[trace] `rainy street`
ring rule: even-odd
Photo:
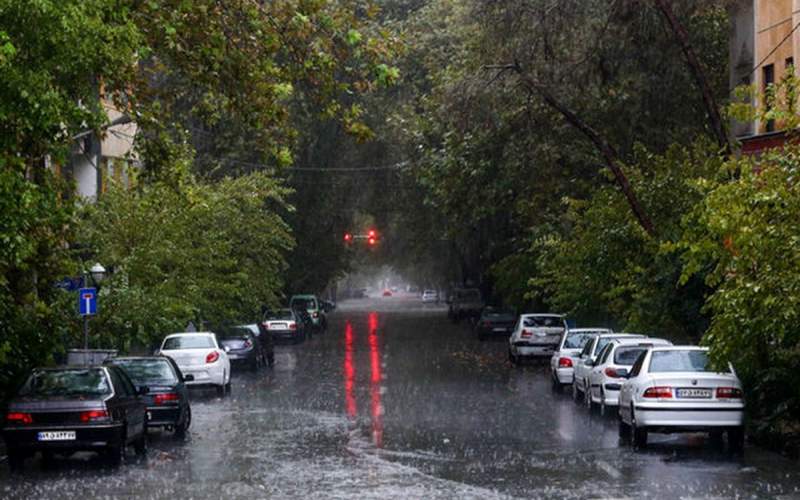
[[[800,493],[800,473],[795,463],[749,445],[742,456],[733,456],[707,442],[706,437],[654,435],[648,451],[640,452],[619,443],[616,419],[593,414],[573,402],[568,391],[554,393],[543,364],[517,369],[508,364],[504,341],[479,342],[466,324],[454,325],[447,320],[443,306],[422,304],[416,296],[345,301],[331,317],[328,332],[300,345],[278,346],[275,370],[235,374],[231,395],[221,399],[210,392],[193,392],[193,422],[187,440],[178,443],[170,434],[150,431],[150,450],[142,460],[129,451],[126,466],[110,468],[92,455],[79,453],[43,467],[39,458],[29,462],[23,472],[14,474],[0,466],[0,498],[97,498],[107,496],[154,498],[353,498],[621,498],[693,498],[697,497],[796,498]]]

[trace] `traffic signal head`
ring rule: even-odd
[[[347,232],[344,235],[344,239],[345,243],[351,243],[353,239],[353,235],[351,233]]]
[[[376,232],[374,229],[370,229],[368,232],[368,238],[373,239],[373,240],[377,237]]]
[[[368,239],[368,243],[370,246],[374,246],[376,243],[376,239],[374,236],[370,236]]]

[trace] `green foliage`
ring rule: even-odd
[[[683,281],[705,272],[705,282],[715,291],[708,297],[706,308],[713,318],[703,341],[711,347],[715,360],[720,363],[731,360],[749,390],[749,407],[764,429],[799,432],[796,426],[800,413],[800,269],[800,234],[797,223],[800,218],[800,186],[797,181],[800,170],[800,147],[791,146],[784,149],[766,152],[757,160],[750,158],[728,161],[724,173],[740,173],[736,179],[708,177],[698,181],[697,187],[705,196],[685,220],[685,232],[679,243],[685,263]]]
[[[188,321],[210,321],[213,325],[229,321],[250,321],[256,317],[262,304],[278,304],[286,266],[284,256],[294,245],[290,230],[274,210],[283,207],[286,192],[275,179],[263,174],[257,173],[214,183],[205,183],[189,179],[179,188],[160,182],[145,184],[133,190],[116,187],[107,192],[96,205],[84,207],[80,239],[97,251],[95,256],[114,272],[102,286],[100,297],[102,312],[93,322],[95,344],[127,349],[130,345],[149,345],[167,333],[184,329]]]

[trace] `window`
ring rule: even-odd
[[[166,339],[162,348],[164,350],[193,349],[202,349],[215,348],[216,346],[212,337],[208,335],[188,335],[186,336],[171,337]]]
[[[568,332],[567,336],[564,342],[564,348],[569,349],[577,349],[584,348],[586,345],[596,334],[583,332],[571,333]]]
[[[584,358],[589,357],[596,339],[596,337],[590,341],[586,343],[580,355],[580,357]]]
[[[638,359],[634,363],[632,368],[630,372],[629,378],[637,377],[644,363],[644,360],[647,355],[647,351],[645,350],[640,353]]]
[[[774,65],[770,64],[763,67],[763,90],[765,101],[765,106],[767,110],[771,110],[771,105],[767,98],[770,88],[774,83]],[[771,119],[766,121],[766,132],[773,132],[775,129],[775,121]]]
[[[109,367],[109,371],[114,388],[118,395],[122,397],[129,397],[135,395],[135,390],[131,387],[128,386],[122,376],[120,375],[119,368],[115,367]]]
[[[564,327],[564,323],[562,318],[557,316],[540,316],[538,317],[528,317],[524,319],[524,325],[527,327]]]
[[[63,396],[67,397],[74,396],[99,396],[109,394],[111,391],[103,369],[68,369],[64,370],[44,370],[33,372],[20,391],[19,396]]]
[[[711,371],[709,365],[708,352],[699,350],[687,350],[683,351],[655,351],[651,358],[649,372],[704,372]]]
[[[155,385],[162,384],[171,385],[177,383],[177,376],[173,371],[169,363],[166,359],[120,359],[112,361],[113,364],[121,367],[130,377],[134,384],[141,385]]]
[[[607,361],[612,350],[613,350],[614,346],[613,344],[607,344],[603,349],[598,356],[598,357],[600,361],[598,364],[605,364]]]
[[[623,366],[630,366],[634,364],[642,352],[646,352],[647,348],[636,346],[634,347],[622,347],[617,350],[614,356],[614,363]]]

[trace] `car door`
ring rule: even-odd
[[[185,383],[184,377],[180,369],[175,362],[171,358],[165,357],[172,369],[178,382],[175,386],[175,392],[179,394],[180,402],[182,407],[180,412],[184,413],[186,408],[189,406],[188,396],[188,390]]]
[[[630,414],[630,407],[632,400],[632,396],[636,389],[640,380],[640,375],[646,356],[647,358],[648,351],[643,351],[633,365],[629,373],[627,380],[622,384],[619,396],[619,409],[620,413]]]
[[[117,392],[120,397],[120,408],[122,412],[123,420],[126,424],[126,435],[129,440],[143,432],[146,417],[144,406],[137,394],[135,387],[123,370],[115,366],[110,366],[111,378]]]
[[[593,347],[597,340],[597,338],[593,338],[587,343],[581,353],[578,361],[575,366],[574,373],[574,383],[577,383],[579,388],[582,390],[585,386],[585,379],[588,368],[586,364],[586,361],[591,359],[591,354],[593,350]]]
[[[590,390],[593,398],[600,399],[601,387],[600,387],[603,381],[604,376],[603,371],[614,347],[614,343],[610,343],[606,345],[598,356],[595,364],[591,369],[589,376],[590,382]]]

